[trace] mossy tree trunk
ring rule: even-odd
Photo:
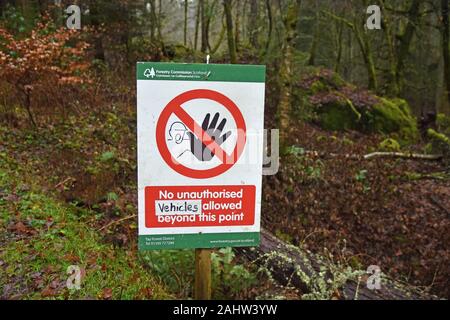
[[[94,1],[91,2],[90,9],[91,25],[96,29],[100,27],[101,25],[101,9],[99,6],[99,4]],[[94,38],[94,55],[95,59],[105,61],[105,49],[104,49],[102,37],[98,35],[97,34]]]
[[[291,123],[290,119],[291,115],[291,96],[293,72],[293,62],[295,50],[295,44],[297,37],[297,31],[300,14],[301,0],[292,0],[289,4],[285,15],[283,19],[285,30],[282,49],[283,55],[280,68],[279,75],[280,90],[279,101],[277,111],[278,124],[280,132],[280,142],[281,152],[283,153],[287,146],[287,141],[291,128],[290,129]]]
[[[364,31],[359,26],[355,24],[355,29],[357,40],[363,54],[363,59],[365,63],[367,69],[368,77],[368,88],[375,91],[378,89],[378,85],[376,69],[372,50],[370,41]]]
[[[318,0],[316,0],[315,3],[315,18],[314,33],[312,42],[310,50],[310,55],[308,63],[308,65],[314,66],[315,64],[317,48],[318,48],[320,33],[320,18],[319,11],[320,13]]]
[[[239,52],[240,40],[240,31],[241,25],[240,27],[241,21],[241,10],[240,6],[239,6],[241,2],[240,1],[236,1],[235,6],[235,18],[234,25],[235,23],[234,29],[235,43],[236,51]]]
[[[256,49],[260,48],[259,47],[258,38],[259,6],[259,1],[257,0],[250,0],[249,24],[249,29],[248,27],[249,35],[249,41],[252,46]]]
[[[227,34],[228,46],[230,58],[230,62],[233,64],[237,64],[237,57],[235,39],[233,29],[232,8],[232,1],[230,0],[223,0],[224,11],[226,20]]]
[[[200,1],[197,5],[196,16],[196,20],[194,38],[194,50],[197,50],[198,46],[198,39],[199,29],[201,17],[201,6]]]
[[[410,48],[413,38],[416,29],[419,22],[421,5],[423,1],[421,0],[413,0],[409,8],[408,13],[408,21],[404,31],[401,35],[397,36],[399,41],[399,45],[397,49],[397,56],[395,70],[395,80],[399,93],[403,92],[404,82],[404,73],[406,64],[406,60],[409,54]]]
[[[149,1],[150,7],[150,39],[152,43],[155,43],[156,37],[156,32],[157,24],[156,19],[157,21],[156,12],[156,5],[155,0],[151,0]]]
[[[355,15],[353,21],[347,19],[339,16],[331,12],[325,11],[326,14],[334,19],[343,23],[349,27],[352,31],[355,36],[361,52],[364,63],[366,67],[368,80],[368,89],[376,91],[378,88],[378,84],[377,75],[373,53],[370,40],[366,32],[363,28],[364,23],[360,20],[361,16]]]
[[[450,33],[449,10],[449,0],[441,0],[442,24],[442,46],[444,67],[443,68],[444,78],[445,86],[444,84],[445,92],[445,97],[447,101],[447,106],[450,107]],[[450,114],[450,110],[449,109],[447,113]]]
[[[268,25],[268,31],[267,38],[266,42],[264,55],[266,55],[268,52],[270,45],[272,37],[273,23],[273,19],[272,8],[270,0],[266,0],[266,6]]]
[[[341,69],[341,64],[343,52],[343,34],[344,26],[342,22],[338,22],[336,23],[337,35],[336,44],[337,48],[336,53],[336,58],[335,63],[334,70],[336,73],[340,73]]]
[[[399,89],[396,73],[396,64],[395,37],[392,28],[391,20],[387,14],[382,14],[382,22],[388,48],[389,62],[390,65],[389,70],[389,83],[387,93],[392,96],[399,96],[400,92],[400,87]],[[380,0],[381,7],[383,12],[387,12],[387,8],[384,0]]]
[[[208,51],[209,47],[208,31],[209,25],[209,5],[207,0],[199,0],[200,9],[201,27],[201,52],[205,53]]]
[[[188,10],[189,4],[188,0],[184,0],[184,45],[186,48],[187,44],[187,39],[188,21]]]
[[[222,18],[222,27],[218,37],[215,44],[213,46],[210,51],[211,55],[215,54],[220,47],[224,38],[226,30],[225,19],[224,15]]]

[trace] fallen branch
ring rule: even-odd
[[[363,159],[368,160],[375,158],[397,158],[408,159],[419,160],[436,161],[440,160],[444,157],[441,155],[431,155],[419,154],[409,153],[389,152],[376,152],[365,155]]]
[[[392,280],[382,275],[381,280],[381,288],[377,290],[369,290],[366,284],[369,275],[363,271],[351,273],[345,267],[341,272],[339,267],[308,251],[285,243],[267,231],[261,230],[261,245],[256,248],[235,248],[238,255],[268,270],[273,279],[282,285],[294,286],[303,294],[310,294],[323,299],[328,298],[323,293],[346,300],[401,300],[412,299],[416,300],[427,299],[437,299],[437,297],[426,294],[416,289]],[[340,287],[336,290],[333,288],[336,284]],[[347,277],[350,273],[353,277]],[[331,288],[331,292],[326,291]]]
[[[303,154],[312,157],[317,157],[325,159],[330,158],[343,158],[357,160],[371,160],[377,158],[398,158],[414,160],[434,161],[438,161],[443,159],[443,155],[434,154],[430,155],[410,153],[390,152],[376,152],[368,154],[363,156],[354,154],[346,154],[326,153],[314,151],[305,151]]]
[[[135,214],[133,215],[132,215],[116,220],[113,221],[104,226],[97,230],[97,231],[101,231],[111,226],[112,225],[119,223],[123,221],[137,217],[137,215]]]

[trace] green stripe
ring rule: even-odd
[[[146,62],[137,62],[137,80],[167,80],[190,81],[207,81],[230,82],[255,82],[264,83],[265,79],[266,67],[262,65],[241,65],[219,64],[190,64]]]
[[[221,233],[199,234],[187,234],[165,235],[139,235],[139,250],[177,249],[190,248],[206,248],[229,247],[242,247],[259,246],[260,240],[260,232],[244,232],[242,233]]]

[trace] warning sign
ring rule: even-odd
[[[265,66],[155,63],[137,63],[138,160],[139,240],[139,249],[202,248],[233,246],[254,246],[259,244],[263,142]]]
[[[219,175],[227,170],[237,161],[243,150],[246,139],[246,128],[244,119],[238,107],[228,98],[219,92],[211,90],[199,89],[185,92],[170,101],[159,118],[156,129],[158,149],[167,164],[176,171],[185,176],[193,178],[209,178]],[[181,107],[185,103],[200,99],[207,100],[210,106],[201,110],[205,115],[201,125],[191,117],[187,111]],[[235,145],[230,154],[221,147],[232,135],[232,130],[225,131],[228,118],[223,117],[219,123],[220,114],[220,105],[226,108],[235,124],[236,140]],[[219,165],[210,168],[204,162],[210,162],[214,157],[218,157]],[[192,155],[203,164],[197,169],[190,167],[194,162]],[[184,151],[176,146],[187,140],[191,143]],[[178,119],[170,121],[172,114]],[[189,157],[182,157],[186,150]]]

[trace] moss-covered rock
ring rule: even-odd
[[[412,141],[418,138],[418,131],[416,118],[411,113],[410,108],[406,101],[401,99],[393,99],[379,98],[379,102],[364,112],[362,127],[370,132],[383,133],[388,134],[397,133],[399,139],[408,141]]]
[[[428,137],[430,139],[431,151],[434,153],[441,154],[444,156],[444,160],[450,167],[450,138],[445,135],[445,134],[437,132],[436,131],[432,129],[428,129],[427,133]]]
[[[343,130],[356,129],[356,125],[358,122],[361,116],[355,109],[351,104],[346,101],[336,101],[336,102],[328,104],[323,108],[319,112],[319,119],[321,125],[328,130],[336,131]]]
[[[444,115],[446,114],[439,113],[437,116],[436,121],[437,127],[438,125],[439,132],[441,132],[448,136],[450,136],[450,116]]]
[[[416,119],[412,114],[408,103],[401,99],[391,99],[380,97],[366,90],[360,89],[346,82],[335,73],[328,70],[317,70],[302,78],[298,86],[299,90],[294,95],[306,97],[301,100],[307,106],[303,106],[303,110],[313,110],[318,123],[327,130],[356,130],[369,133],[393,134],[399,141],[406,142],[413,141],[418,138],[418,131]]]
[[[387,138],[389,139],[386,139],[379,144],[379,149],[380,151],[391,152],[399,152],[401,149],[400,145],[397,140],[391,138]]]

